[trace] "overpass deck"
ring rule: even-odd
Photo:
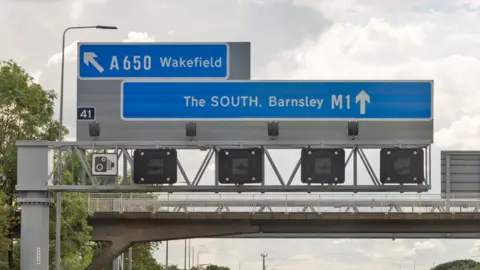
[[[89,223],[92,227],[92,240],[112,242],[111,246],[93,262],[88,269],[101,269],[134,243],[194,238],[227,237],[259,238],[280,237],[313,237],[406,238],[412,237],[425,238],[473,238],[480,237],[480,201],[473,199],[446,199],[423,196],[408,197],[402,196],[379,196],[368,197],[364,196],[286,195],[282,196],[256,195],[199,195],[113,194],[89,194],[89,209],[95,213],[89,219]]]
[[[128,238],[130,242],[139,242],[169,240],[205,237],[230,237],[259,238],[272,236],[281,237],[285,234],[289,234],[294,237],[301,238],[303,234],[322,235],[328,238],[338,237],[343,234],[348,234],[360,236],[373,235],[384,238],[400,238],[405,235],[421,235],[438,238],[464,238],[457,235],[463,235],[471,238],[480,235],[480,213],[335,213],[280,213],[276,212],[264,213],[233,212],[225,213],[199,212],[185,213],[163,212],[156,213],[138,212],[97,212],[88,220],[93,229],[92,234],[93,241],[113,241],[120,238]]]
[[[480,213],[280,213],[276,212],[266,213],[233,212],[227,213],[198,212],[186,213],[162,212],[157,213],[137,212],[98,212],[89,218],[89,223],[92,227],[92,239],[98,241],[113,241],[120,238],[128,238],[130,242],[139,242],[169,240],[204,237],[228,237],[249,234],[257,234],[257,237],[266,236],[270,234],[296,234],[297,238],[304,234],[371,234],[383,234],[391,238],[404,234],[422,234],[444,238],[455,238],[455,234],[480,235]]]

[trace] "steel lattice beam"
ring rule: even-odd
[[[204,192],[213,193],[270,193],[291,192],[314,193],[337,192],[361,193],[370,192],[425,192],[431,189],[430,145],[404,145],[398,142],[391,142],[390,146],[407,148],[414,147],[424,147],[427,153],[425,160],[425,183],[404,185],[400,184],[381,184],[367,157],[362,148],[372,149],[387,146],[383,144],[377,144],[364,142],[360,145],[355,142],[342,142],[326,144],[320,141],[314,142],[303,142],[296,145],[282,145],[275,141],[259,142],[200,142],[196,141],[182,142],[74,142],[24,141],[17,142],[18,147],[36,147],[50,149],[60,149],[71,154],[65,153],[64,157],[69,157],[63,163],[62,171],[73,162],[73,156],[77,157],[82,166],[81,181],[76,180],[71,184],[62,184],[52,181],[53,173],[49,175],[48,179],[44,179],[45,184],[41,191],[70,192],[88,192],[93,193],[110,192],[154,192],[177,193],[200,193]],[[156,149],[165,147],[180,149],[195,149],[206,152],[203,161],[197,170],[194,178],[190,179],[181,161],[177,158],[177,167],[184,182],[171,185],[142,185],[120,181],[120,176],[108,177],[94,176],[91,172],[91,168],[87,156],[87,152],[115,153],[118,158],[118,165],[123,168],[122,177],[127,180],[129,172],[133,172],[133,158],[131,152],[135,149]],[[352,169],[353,176],[344,183],[339,185],[305,184],[299,183],[297,177],[301,164],[299,159],[289,175],[281,175],[277,165],[269,153],[269,149],[299,149],[307,146],[312,147],[338,147],[351,149],[345,163],[346,170],[348,164],[353,164]],[[230,185],[218,184],[218,176],[211,179],[214,184],[206,184],[204,175],[216,152],[221,147],[237,148],[254,147],[263,147],[266,158],[265,166],[270,166],[273,170],[274,174],[260,184]],[[34,189],[27,185],[19,185],[15,188],[19,191],[39,191],[39,186]],[[367,175],[358,175],[358,166],[364,166],[367,171]]]

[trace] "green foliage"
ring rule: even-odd
[[[3,217],[1,222],[7,222],[7,230],[18,224],[19,220],[15,218],[14,214],[19,210],[16,201],[17,194],[15,190],[17,170],[16,158],[17,156],[15,144],[16,140],[53,140],[57,139],[58,124],[53,118],[55,95],[53,91],[44,91],[39,84],[34,83],[33,78],[22,68],[12,61],[4,61],[0,63],[0,173],[6,177],[6,181],[2,186],[2,202],[5,209],[0,209],[0,213]],[[7,254],[0,253],[0,267],[6,263],[9,265],[6,269],[14,269],[18,268],[18,248],[18,243],[12,240],[8,239],[9,243],[4,244],[3,232],[0,236],[0,243],[2,251],[7,248]],[[0,226],[0,230],[4,231],[2,223]]]
[[[90,236],[89,233],[91,229],[87,223],[88,214],[87,198],[87,194],[81,193],[62,193],[62,224],[61,237],[62,241],[61,245],[62,255],[62,264],[65,269],[79,270],[84,269],[91,261],[93,257],[93,247],[89,244],[90,240]],[[55,227],[56,221],[54,220],[55,216],[55,205],[50,208],[50,214],[51,218],[50,225],[50,259],[52,268],[54,264],[55,246]]]
[[[164,270],[164,267],[156,261],[156,260],[153,256],[153,251],[156,249],[157,243],[140,243],[142,244],[137,244],[133,246],[132,251],[133,256],[132,257],[132,265],[135,270]],[[124,269],[128,269],[128,256],[125,256],[124,265]]]
[[[476,261],[472,260],[457,260],[449,262],[438,265],[432,269],[430,270],[480,270],[480,263]]]
[[[10,239],[8,238],[9,228],[9,220],[7,219],[0,218],[0,270],[5,270],[10,269],[9,267],[7,258],[8,252],[10,245]],[[5,206],[4,194],[0,193],[0,217],[4,217],[8,215],[8,210]]]
[[[204,266],[199,268],[195,267],[193,267],[189,270],[230,270],[230,268],[222,266],[214,265],[207,265],[209,266]]]
[[[12,61],[4,61],[0,63],[0,163],[3,168],[1,170],[7,177],[7,182],[4,187],[9,195],[14,192],[14,188],[16,184],[16,149],[14,144],[16,140],[53,140],[57,139],[58,123],[53,118],[55,94],[52,90],[48,91],[44,90],[39,84],[34,83],[33,78],[22,68]]]
[[[210,265],[206,267],[206,270],[230,270],[230,268],[221,266],[214,265]]]

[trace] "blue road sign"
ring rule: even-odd
[[[307,120],[349,120],[353,119],[386,121],[399,120],[431,120],[433,115],[433,81],[273,81],[219,81],[215,82],[124,82],[122,86],[121,111],[122,120],[294,120],[298,119]]]
[[[224,43],[181,43],[177,44],[165,43],[79,43],[78,54],[78,77],[81,79],[112,79],[135,78],[228,78],[229,74],[229,51],[228,44]]]

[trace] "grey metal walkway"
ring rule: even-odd
[[[456,199],[454,195],[448,199],[442,198],[439,194],[403,195],[384,195],[372,194],[350,195],[322,194],[318,195],[304,194],[279,194],[271,195],[257,194],[253,195],[241,194],[229,194],[225,195],[213,194],[151,194],[125,193],[113,194],[91,193],[88,200],[90,211],[95,212],[252,212],[284,212],[288,213],[301,212],[403,212],[417,213],[436,212],[479,212],[480,206],[480,199]]]

